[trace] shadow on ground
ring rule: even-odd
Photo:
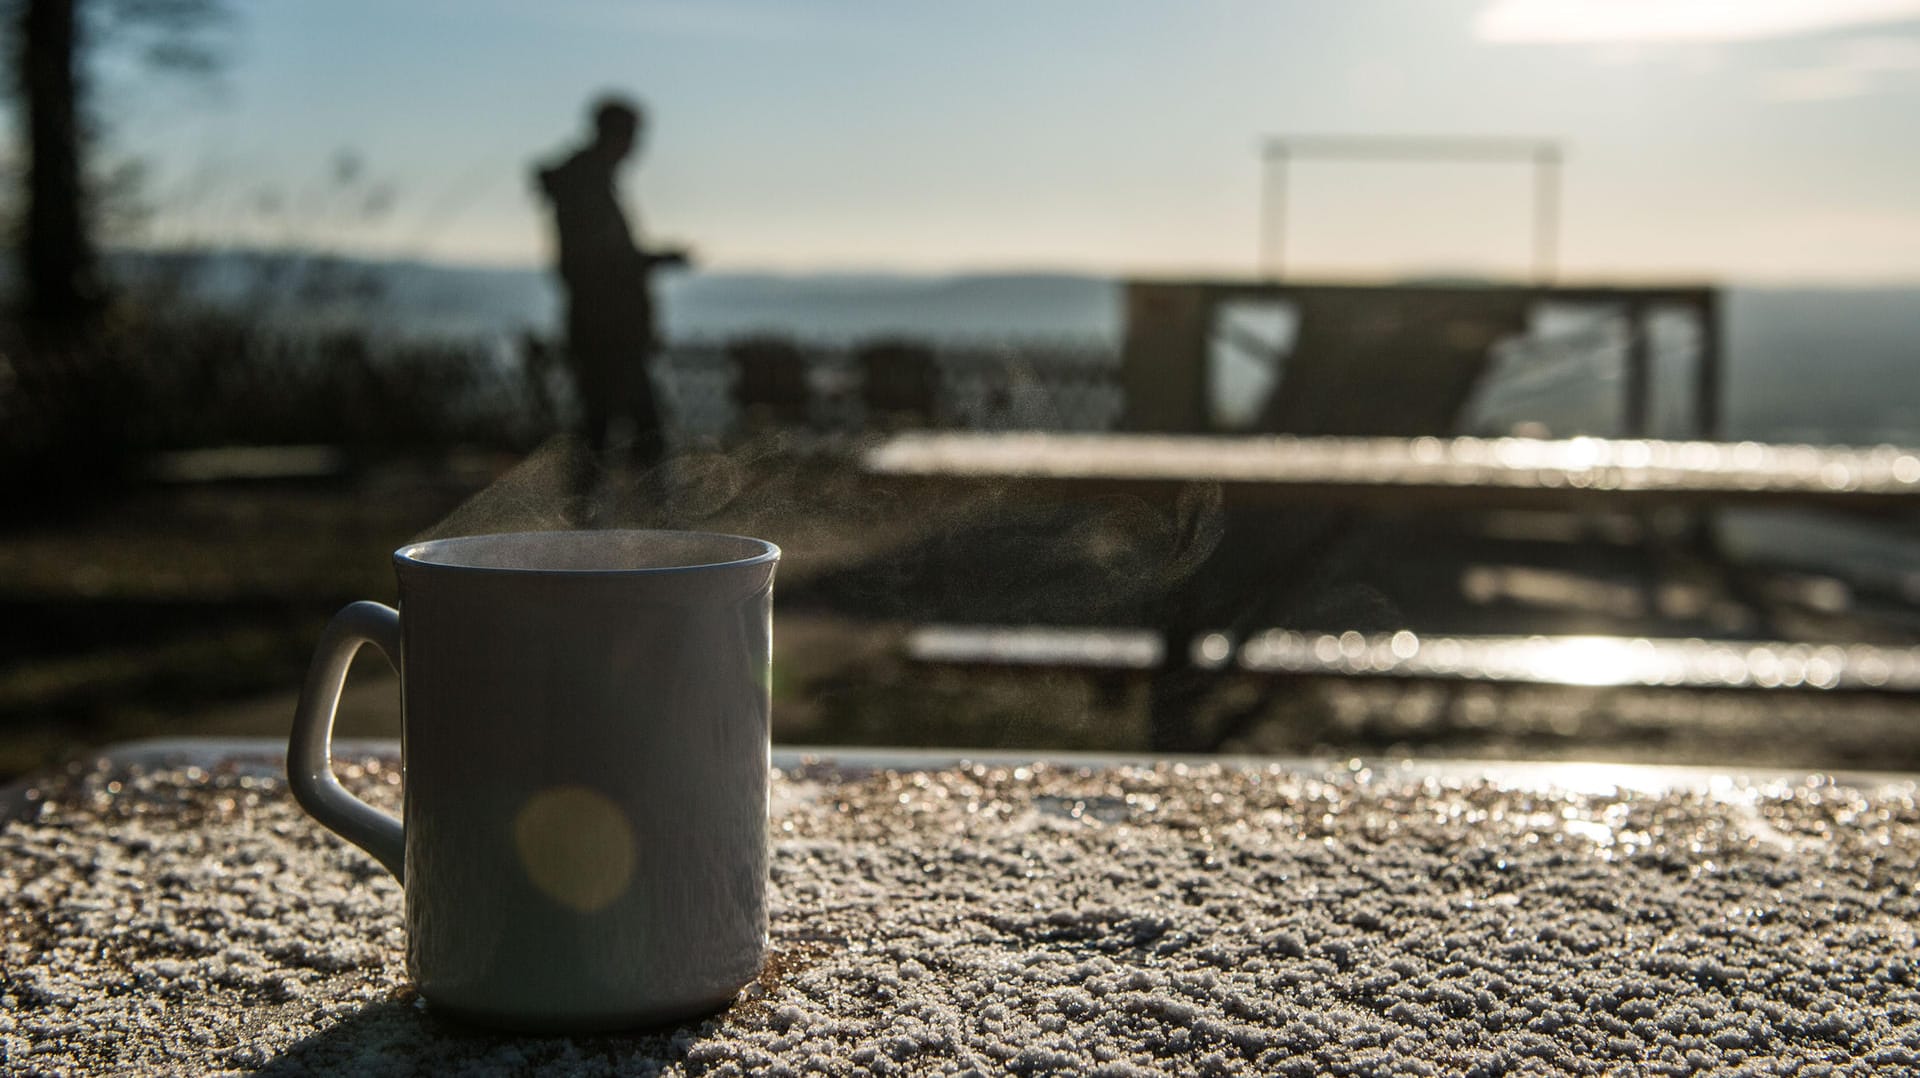
[[[372,1074],[465,1074],[504,1068],[520,1074],[558,1068],[574,1073],[586,1069],[611,1073],[649,1073],[660,1066],[684,1058],[703,1022],[649,1033],[570,1037],[536,1036],[490,1032],[462,1025],[435,1016],[416,1000],[373,1003],[292,1044],[256,1068],[252,1073],[277,1078],[317,1075]]]

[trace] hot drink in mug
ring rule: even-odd
[[[771,586],[780,550],[762,539],[657,530],[475,535],[413,544],[394,553],[400,608],[356,602],[335,615],[318,648],[294,722],[287,767],[296,798],[317,820],[376,858],[404,884],[408,971],[432,1009],[486,1024],[541,1030],[612,1029],[665,1022],[717,1009],[758,974],[765,951]],[[367,642],[382,650],[401,673],[404,809],[396,820],[349,795],[331,773],[330,736],[343,679],[354,653]]]

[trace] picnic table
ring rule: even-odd
[[[1611,511],[1665,505],[1831,505],[1860,513],[1920,510],[1920,449],[1886,446],[1868,448],[1633,439],[1415,438],[1021,433],[909,433],[892,437],[867,452],[863,465],[871,475],[943,485],[1020,483],[1037,491],[1085,497],[1114,492],[1166,498],[1196,484],[1216,485],[1234,505],[1322,503],[1441,508],[1540,507]]]
[[[416,998],[404,974],[400,889],[381,867],[304,818],[287,792],[275,744],[178,742],[129,747],[14,789],[0,836],[0,1068],[13,1073],[995,1073],[1155,1074],[1908,1073],[1920,1066],[1920,984],[1913,927],[1920,918],[1920,809],[1912,776],[1717,773],[1671,768],[1108,758],[784,750],[773,754],[771,956],[761,977],[716,1015],[663,1029],[590,1037],[518,1037],[444,1023]],[[338,771],[350,789],[386,808],[398,807],[404,778],[396,744],[342,745]]]
[[[1154,640],[1104,627],[1031,631],[999,626],[924,626],[910,641],[921,657],[947,662],[1149,670],[1152,681],[1151,730],[1155,749],[1188,752],[1208,745],[1192,721],[1195,700],[1223,669],[1275,675],[1397,676],[1591,685],[1640,683],[1707,689],[1746,687],[1911,691],[1920,652],[1845,642],[1825,652],[1792,640],[1619,639],[1500,637],[1439,639],[1423,653],[1415,633],[1291,633],[1292,626],[1223,624],[1223,611],[1252,610],[1258,592],[1286,586],[1343,537],[1359,512],[1545,509],[1587,513],[1639,513],[1667,507],[1816,506],[1868,514],[1901,514],[1920,509],[1920,449],[1585,438],[1207,436],[1159,434],[915,433],[890,437],[865,453],[867,473],[908,490],[950,497],[958,490],[1014,490],[1039,498],[1083,500],[1119,495],[1169,502],[1213,499],[1226,523],[1226,539],[1159,607]],[[1309,542],[1280,557],[1266,548],[1277,526],[1297,526],[1299,509],[1332,506],[1339,511]],[[1594,668],[1617,659],[1620,670]]]

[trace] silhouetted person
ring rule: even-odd
[[[589,458],[577,479],[576,495],[584,498],[605,466],[609,429],[614,418],[628,418],[632,425],[631,457],[636,468],[648,470],[660,462],[666,449],[661,417],[647,366],[656,344],[656,326],[648,276],[655,267],[686,264],[685,252],[674,250],[647,251],[640,245],[616,194],[616,174],[637,146],[645,128],[640,106],[620,97],[606,97],[592,107],[593,140],[558,164],[538,169],[537,182],[553,208],[557,245],[557,271],[567,291],[567,355],[583,412],[583,438]]]

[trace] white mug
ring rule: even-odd
[[[765,954],[772,580],[780,550],[762,539],[657,530],[496,534],[428,541],[395,552],[400,610],[364,601],[339,611],[320,641],[295,717],[288,755],[289,785],[313,818],[370,854],[401,880],[406,894],[407,968],[430,1008],[472,1022],[531,1030],[606,1030],[662,1023],[716,1010],[758,974]],[[330,737],[343,680],[353,655],[365,643],[375,644],[401,672],[404,819],[394,819],[348,794],[331,772]]]

